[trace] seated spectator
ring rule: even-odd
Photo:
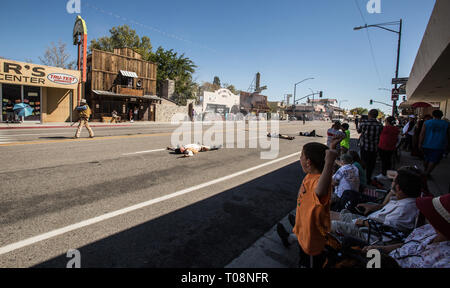
[[[113,110],[111,114],[112,117],[111,122],[112,123],[116,123],[121,122],[121,118],[122,117],[118,116],[118,112],[115,110]]]
[[[350,213],[343,209],[337,219],[332,221],[332,232],[339,235],[351,237],[364,242],[368,241],[366,233],[361,228],[367,225],[366,219],[370,219],[393,228],[401,230],[413,230],[418,213],[418,210],[415,204],[416,198],[420,196],[421,192],[421,180],[418,174],[409,169],[401,168],[393,182],[391,191],[382,204],[358,204],[357,206],[367,217]],[[379,235],[374,235],[374,238]]]
[[[425,225],[417,228],[408,236],[404,243],[386,246],[369,246],[362,249],[365,252],[371,249],[378,249],[381,253],[385,254],[389,253],[389,256],[395,260],[402,268],[450,268],[450,193],[443,196],[434,198],[433,197],[419,198],[416,201],[417,206],[422,214],[423,214],[430,224]]]
[[[348,190],[355,191],[359,191],[360,182],[359,179],[359,173],[358,168],[352,165],[353,159],[350,154],[342,154],[341,159],[342,165],[332,177],[332,185],[336,188],[332,197],[332,202],[338,201],[342,196],[344,192]]]
[[[353,160],[353,165],[358,168],[360,183],[360,191],[365,188],[366,185],[367,187],[367,180],[365,166],[361,159],[357,151],[351,150],[353,151],[349,151],[349,154],[352,156]]]
[[[301,184],[298,196],[295,223],[293,230],[295,237],[291,237],[284,227],[280,222],[277,226],[277,232],[286,247],[290,245],[289,240],[297,239],[297,243],[299,244],[300,258],[299,266],[317,268],[322,266],[325,260],[324,248],[325,248],[327,234],[330,230],[330,201],[332,190],[331,184],[332,170],[337,154],[335,148],[338,143],[336,140],[331,143],[331,149],[324,145],[319,143],[309,143],[304,146],[301,154],[300,161],[303,171],[307,173]]]

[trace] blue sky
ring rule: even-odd
[[[353,27],[362,25],[396,21],[402,18],[404,23],[401,52],[400,77],[408,77],[436,0],[381,0],[382,14],[369,14],[366,9],[367,0],[280,0],[276,1],[256,0],[229,0],[225,1],[201,0],[142,1],[138,0],[119,1],[111,0],[80,0],[82,5],[81,15],[87,22],[89,40],[109,35],[109,29],[115,26],[127,24],[137,31],[138,35],[150,37],[154,50],[159,46],[183,53],[194,61],[198,67],[194,77],[199,82],[212,81],[214,76],[219,76],[222,82],[234,84],[238,89],[247,91],[257,71],[262,74],[262,85],[267,85],[269,89],[263,92],[271,101],[282,100],[285,94],[293,94],[294,84],[308,77],[315,78],[297,86],[297,98],[310,93],[310,89],[324,91],[324,97],[347,101],[341,105],[347,108],[361,106],[369,108],[369,99],[390,103],[390,93],[378,88],[391,88],[390,82],[394,75],[397,44],[397,35],[380,29],[368,29],[373,48],[375,61],[373,59],[366,30],[353,31]],[[1,28],[0,56],[19,61],[30,59],[37,63],[50,42],[62,41],[68,44],[70,53],[76,58],[76,50],[72,43],[72,30],[76,15],[67,13],[66,6],[67,0],[17,0],[13,1],[0,1],[0,24]],[[390,107],[377,104],[372,106],[388,112]]]

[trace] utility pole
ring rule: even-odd
[[[397,59],[396,65],[395,78],[398,79],[399,72],[400,52],[401,47],[402,25],[402,19],[400,19],[400,21],[395,22],[383,23],[379,24],[369,25],[366,24],[365,26],[355,27],[354,30],[358,30],[365,29],[370,27],[374,27],[389,31],[390,32],[397,33],[398,35]],[[398,114],[397,109],[397,101],[395,100],[391,100],[393,101],[392,110],[392,116],[395,116],[394,117]],[[390,29],[391,28],[386,28],[386,26],[390,26],[393,25],[399,25],[399,29],[398,31]],[[399,85],[395,84],[395,89],[397,89]]]

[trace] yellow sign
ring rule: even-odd
[[[21,85],[49,87],[57,88],[76,89],[80,78],[80,72],[75,70],[69,70],[60,68],[34,64],[14,61],[6,59],[0,59],[0,83]]]

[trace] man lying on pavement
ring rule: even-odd
[[[296,138],[291,136],[281,134],[275,135],[277,134],[273,134],[269,133],[268,132],[267,137],[272,138],[277,138],[289,140],[293,140]]]
[[[310,131],[312,132],[301,132],[300,131],[299,136],[312,137],[322,137],[324,136],[317,135],[315,130]]]
[[[186,157],[191,157],[200,152],[202,152],[218,150],[222,147],[220,146],[217,147],[213,146],[213,147],[197,144],[188,144],[184,145],[175,147],[177,148],[171,147],[167,147],[167,150],[173,151],[177,154],[182,154]]]

